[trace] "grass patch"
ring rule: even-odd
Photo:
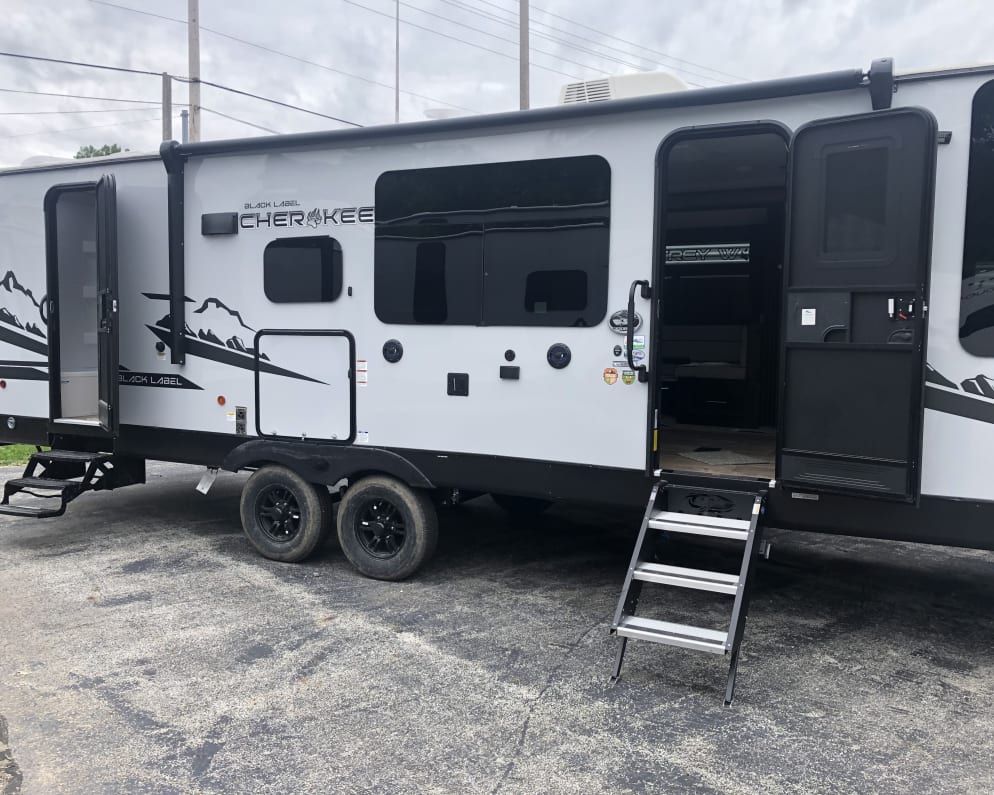
[[[27,463],[30,457],[36,450],[35,445],[2,445],[0,448],[0,466],[18,465]]]

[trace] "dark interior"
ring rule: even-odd
[[[662,275],[661,320],[655,342],[658,393],[660,466],[664,469],[773,477],[780,342],[781,287],[784,247],[787,141],[778,131],[755,129],[748,133],[726,133],[705,137],[694,134],[664,149],[661,173],[664,179]]]

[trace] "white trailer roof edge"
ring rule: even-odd
[[[159,149],[168,171],[178,168],[180,161],[193,157],[247,153],[275,149],[290,149],[345,144],[361,144],[424,135],[437,136],[472,131],[543,124],[662,109],[707,106],[876,87],[882,92],[885,84],[887,94],[891,94],[894,78],[890,59],[879,59],[868,70],[848,69],[816,74],[712,87],[593,103],[579,103],[456,118],[312,132],[207,141],[183,144],[173,141],[164,142]]]
[[[335,145],[360,144],[426,135],[434,137],[471,131],[552,123],[663,109],[697,107],[842,91],[866,89],[874,110],[889,107],[896,84],[994,73],[994,64],[900,74],[895,74],[893,60],[889,58],[874,59],[868,69],[848,69],[760,81],[748,82],[592,103],[578,103],[455,118],[322,131],[208,141],[183,144],[173,141],[162,142],[160,152],[168,171],[179,168],[179,162],[188,158]]]

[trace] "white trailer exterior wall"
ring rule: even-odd
[[[170,313],[166,175],[159,159],[127,158],[0,174],[1,264],[38,301],[45,292],[45,240],[41,207],[46,191],[55,183],[93,180],[104,172],[117,176],[120,291],[121,439],[133,454],[140,450],[126,439],[150,428],[198,433],[239,444],[236,407],[245,407],[247,437],[257,429],[253,339],[260,329],[346,330],[355,338],[356,358],[365,364],[355,389],[356,447],[494,457],[502,460],[558,463],[638,474],[647,466],[649,390],[641,383],[607,385],[602,375],[620,338],[608,328],[610,314],[625,307],[632,280],[652,278],[657,219],[656,156],[662,142],[676,130],[770,120],[794,132],[811,121],[870,112],[868,92],[854,85],[852,89],[788,95],[698,104],[687,91],[680,100],[619,102],[612,113],[571,109],[399,126],[393,130],[292,137],[263,142],[212,142],[183,149],[184,293],[190,338],[224,354],[224,362],[189,350],[184,364],[172,364],[162,320]],[[375,182],[386,171],[588,155],[602,156],[611,169],[610,241],[607,313],[596,327],[438,326],[384,324],[373,312],[374,225],[351,213],[295,227],[270,227],[243,221],[236,235],[201,235],[201,216],[216,213],[246,214],[375,207]],[[970,71],[897,79],[893,107],[925,107],[952,136],[938,151],[930,292],[928,362],[954,383],[994,370],[991,360],[967,354],[958,338],[965,205],[972,97],[992,74]],[[922,496],[991,501],[990,469],[994,463],[994,424],[930,408],[925,411]],[[343,248],[345,290],[332,303],[280,304],[266,299],[262,274],[264,247],[274,239],[305,234],[333,236]],[[278,343],[268,352],[269,384],[308,393],[293,411],[292,436],[338,437],[343,402],[350,400],[348,379],[329,376],[326,363],[305,346]],[[47,418],[47,381],[10,379],[0,398],[0,414],[22,418]],[[444,377],[451,371],[470,374],[468,397],[447,396]],[[563,370],[551,368],[545,353],[554,342],[569,345],[573,361]],[[395,365],[383,360],[382,345],[393,338],[402,340],[405,356]],[[520,381],[497,378],[507,350],[515,351]],[[0,340],[0,356],[7,361],[26,361],[24,349]],[[638,301],[648,353],[652,361],[649,303]],[[170,457],[199,461],[194,452]],[[926,392],[950,390],[931,383]],[[10,300],[31,301],[23,291]],[[329,406],[340,419],[328,422]]]

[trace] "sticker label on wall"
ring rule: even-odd
[[[630,385],[634,383],[635,379],[635,372],[631,370],[624,370],[621,375],[622,380],[625,385]]]
[[[355,444],[369,444],[369,431],[357,431]]]
[[[356,382],[358,386],[363,387],[368,386],[368,360],[360,359],[356,359]]]
[[[801,308],[801,326],[816,326],[816,308]]]
[[[232,423],[236,422],[236,413],[237,412],[233,411],[226,412],[226,417],[227,421]]]
[[[604,368],[603,375],[603,379],[606,384],[611,385],[615,384],[618,379],[618,370],[613,367]]]
[[[617,360],[612,363],[615,368],[627,368],[628,364],[626,360]]]
[[[645,337],[641,335],[633,336],[633,342],[632,346],[633,350],[645,348]]]
[[[641,362],[645,360],[646,354],[644,349],[634,349],[632,352],[633,361],[637,362]]]

